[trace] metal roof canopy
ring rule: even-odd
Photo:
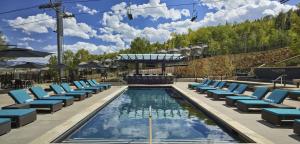
[[[159,63],[163,62],[165,63],[178,62],[183,60],[184,56],[183,56],[180,54],[120,54],[118,58],[118,61],[123,62],[130,62],[147,63]]]

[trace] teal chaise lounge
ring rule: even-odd
[[[289,91],[285,90],[275,89],[277,90],[273,90],[271,94],[265,99],[261,100],[238,100],[236,103],[237,108],[242,111],[246,112],[249,111],[250,108],[279,108],[277,107],[286,108],[295,108],[293,107],[286,106],[284,105],[280,105],[287,96]]]
[[[63,102],[60,100],[36,100],[32,99],[32,98],[25,90],[21,89],[18,90],[13,90],[8,92],[9,96],[11,96],[14,100],[16,103],[21,104],[29,104],[31,108],[43,109],[49,109],[51,113],[59,110],[63,107]]]
[[[190,89],[194,89],[196,87],[200,85],[206,84],[208,80],[209,79],[205,79],[200,83],[194,83],[188,84],[188,88]]]
[[[108,85],[100,84],[96,85],[92,80],[87,80],[87,84],[92,87],[99,87],[105,90],[106,90],[110,87]]]
[[[267,87],[257,87],[254,92],[253,92],[251,96],[240,95],[234,96],[226,96],[226,105],[231,106],[235,106],[236,101],[239,100],[260,100],[269,92],[269,88]]]
[[[61,95],[74,97],[75,99],[80,101],[85,99],[86,97],[86,93],[69,93],[64,90],[60,85],[56,84],[51,84],[50,87],[54,92],[56,94]]]
[[[79,81],[73,81],[73,83],[77,89],[82,90],[90,90],[94,92],[92,93],[96,93],[95,94],[100,92],[100,89],[98,88],[90,87],[86,87],[82,85]]]
[[[188,84],[188,88],[190,89],[194,89],[192,88],[195,87],[200,84],[205,84],[208,80],[209,79],[205,79],[200,83],[196,83],[198,82]]]
[[[69,96],[58,95],[50,96],[42,87],[38,86],[34,87],[32,87],[29,89],[34,96],[38,99],[45,100],[62,100],[64,104],[65,107],[68,106],[72,105],[74,102],[74,98]]]
[[[196,91],[197,89],[197,92],[202,93],[204,93],[209,90],[215,90],[222,89],[226,84],[226,82],[222,81],[217,84],[218,85],[213,86],[201,87],[197,87]]]
[[[84,81],[82,80],[78,82],[85,88],[94,88],[99,90],[100,93],[102,91],[106,89],[102,86],[101,87],[97,86],[93,86],[87,85],[88,84]]]
[[[214,100],[215,99],[216,100],[226,98],[226,96],[230,96],[234,95],[243,94],[247,89],[248,85],[244,84],[239,84],[239,85],[235,90],[231,92],[227,91],[218,91],[214,92],[212,96]]]
[[[237,88],[238,84],[236,83],[231,83],[227,89],[227,90],[218,89],[216,90],[208,90],[207,93],[208,98],[209,97],[214,97],[212,96],[216,93],[220,93],[224,92],[222,93],[229,92],[231,93]]]
[[[294,122],[294,126],[293,127],[294,133],[300,135],[300,119],[296,119]]]
[[[91,80],[94,84],[99,85],[105,85],[109,88],[111,88],[112,84],[108,83],[99,83],[94,79]]]
[[[198,87],[203,86],[207,86],[212,85],[210,84],[214,81],[212,80],[208,80],[204,83],[201,83],[196,85],[192,85],[191,89],[194,90]]]
[[[71,87],[68,83],[62,83],[61,86],[67,93],[85,93],[87,97],[91,97],[93,92],[92,90],[87,90],[73,89]]]
[[[280,125],[285,121],[294,121],[296,119],[300,119],[300,110],[298,109],[292,109],[274,108],[264,108],[266,109],[262,109],[262,116],[261,114],[262,119],[275,125]]]
[[[11,130],[11,120],[8,118],[0,118],[0,136],[7,133]]]
[[[289,91],[289,98],[296,100],[298,100],[300,97],[300,90],[292,90],[294,91]]]
[[[9,126],[14,127],[12,128],[17,128],[23,126],[32,122],[36,120],[37,116],[36,115],[36,110],[32,108],[28,108],[30,109],[1,109],[0,112],[0,118],[2,119],[6,118],[10,119]],[[7,122],[7,120],[3,120],[6,122]],[[2,131],[1,129],[0,131]]]

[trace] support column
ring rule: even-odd
[[[135,63],[136,75],[140,74],[139,73],[139,63],[137,62]]]

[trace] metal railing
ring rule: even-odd
[[[288,75],[284,74],[283,74],[281,75],[275,79],[273,80],[272,81],[274,85],[273,88],[276,88],[276,84],[279,80],[281,85],[283,84],[285,88],[286,84],[286,78],[284,78]]]

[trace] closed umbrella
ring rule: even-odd
[[[3,57],[9,57],[13,58],[22,57],[43,57],[53,54],[51,53],[46,52],[31,50],[32,49],[18,48],[10,48],[8,49],[0,50],[0,55],[1,59]]]

